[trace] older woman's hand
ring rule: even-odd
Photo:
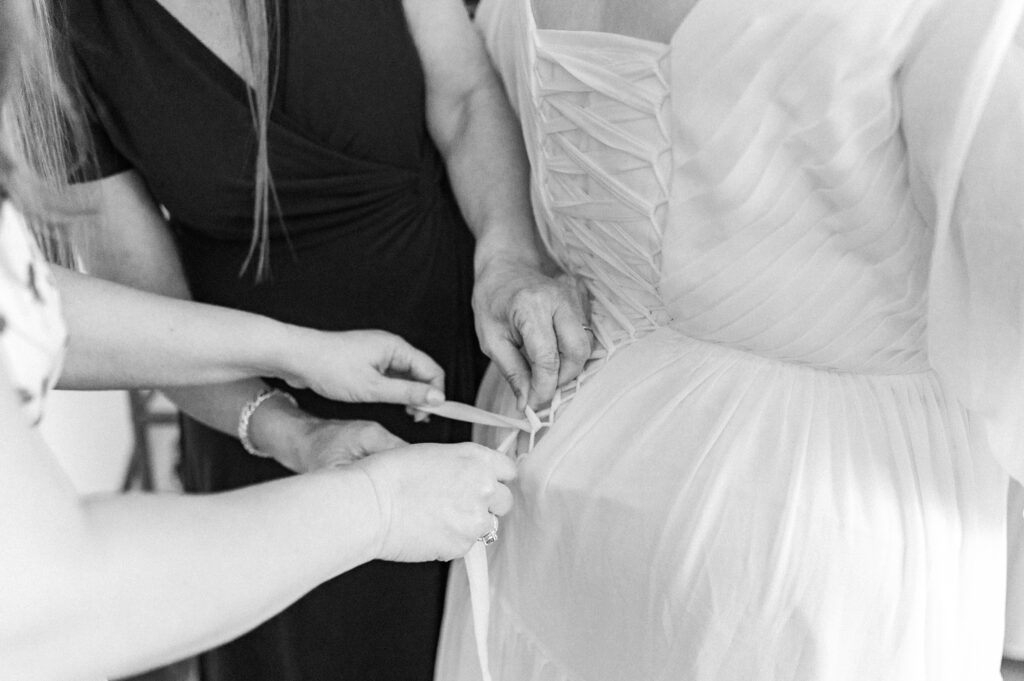
[[[281,367],[269,374],[279,377],[295,388],[307,388],[329,399],[347,402],[379,402],[412,405],[437,404],[444,401],[444,371],[433,359],[395,334],[377,330],[334,332],[317,331],[289,326],[290,331],[280,356]]]
[[[495,362],[515,393],[519,408],[543,404],[552,398],[557,387],[575,378],[590,355],[592,338],[586,327],[588,323],[581,294],[568,279],[549,277],[529,260],[495,256],[478,270],[473,299],[477,331],[483,351]]]
[[[529,169],[518,123],[480,37],[469,19],[462,0],[403,0],[403,6],[425,75],[428,131],[443,157],[462,213],[476,238],[476,280],[473,300],[478,337],[484,352],[492,358],[515,391],[520,408],[549,401],[558,385],[576,377],[589,354],[591,341],[583,327],[585,318],[579,297],[572,286],[545,275],[543,247],[536,238],[529,195]]]

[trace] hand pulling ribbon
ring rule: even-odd
[[[416,407],[417,416],[421,417],[430,414],[479,425],[510,429],[510,433],[500,444],[497,451],[516,460],[515,446],[520,432],[529,434],[528,453],[535,448],[537,434],[541,429],[552,425],[559,408],[574,397],[582,386],[584,378],[592,376],[611,353],[603,350],[596,350],[586,368],[572,383],[557,390],[549,406],[538,413],[526,406],[523,418],[514,418],[491,412],[464,403],[446,402],[439,405]],[[469,586],[475,642],[483,681],[492,681],[489,664],[488,639],[490,608],[490,590],[486,546],[481,542],[476,542],[464,557]]]
[[[434,406],[417,407],[417,411],[480,425],[511,429],[511,433],[505,438],[496,450],[515,460],[515,445],[520,432],[530,433],[529,450],[533,449],[538,431],[551,423],[544,423],[532,409],[526,408],[525,419],[516,419],[489,412],[463,403],[447,402]],[[489,664],[488,647],[488,636],[490,609],[488,564],[485,543],[477,542],[470,549],[464,558],[468,578],[475,639],[483,681],[492,681]],[[541,413],[552,415],[554,410],[550,408]]]

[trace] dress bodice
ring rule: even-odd
[[[698,4],[668,45],[616,34],[538,29],[528,0],[500,3],[495,21],[519,21],[523,46],[503,48],[520,54],[515,74],[502,70],[521,115],[535,173],[533,198],[547,245],[564,267],[584,280],[593,296],[597,325],[613,341],[669,324],[691,337],[790,362],[861,373],[906,373],[927,369],[924,334],[931,233],[916,206],[911,191],[896,88],[900,59],[929,3],[907,2],[895,12],[862,12],[852,22],[839,4],[808,13],[801,0],[783,3],[755,21],[730,18],[722,0]],[[698,55],[687,43],[697,30],[706,44]],[[793,18],[812,16],[816,31]],[[872,60],[860,58],[871,49],[879,54]],[[762,58],[774,46],[775,59]]]
[[[656,288],[661,266],[661,237],[667,211],[671,160],[668,125],[667,50],[664,46],[599,34],[576,35],[569,32],[545,31],[537,40],[534,99],[536,114],[534,129],[539,139],[535,186],[547,218],[542,223],[548,247],[565,269],[584,280],[592,296],[595,328],[611,342],[637,335],[669,321]]]
[[[7,202],[0,205],[0,359],[5,365],[28,419],[34,424],[41,418],[45,396],[55,384],[60,372],[67,335],[55,282],[21,215]]]

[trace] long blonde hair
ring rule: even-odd
[[[254,131],[257,137],[257,152],[255,161],[254,206],[253,232],[248,251],[240,273],[244,273],[255,259],[257,281],[263,280],[270,272],[269,234],[271,215],[276,212],[280,216],[279,206],[274,189],[269,159],[268,126],[275,92],[277,55],[271,55],[271,49],[278,49],[279,42],[280,8],[277,0],[231,0],[232,11],[242,47],[243,65],[252,79],[252,87],[247,90]]]
[[[78,97],[72,97],[60,77],[58,39],[64,36],[65,18],[53,0],[2,0],[5,19],[20,8],[31,39],[18,41],[20,50],[5,50],[8,89],[0,114],[0,179],[10,194],[18,194],[38,238],[52,258],[67,265],[72,259],[72,251],[63,218],[86,211],[87,206],[71,205],[65,192],[74,169],[88,162],[89,145],[77,113]],[[256,281],[264,280],[270,273],[269,233],[272,214],[279,213],[269,164],[268,129],[276,79],[277,56],[270,53],[276,48],[280,12],[277,0],[230,0],[233,18],[242,47],[243,67],[252,79],[252,86],[248,91],[250,112],[257,143],[254,174],[253,231],[248,252],[241,268],[240,277],[255,262]]]
[[[61,20],[48,0],[1,0],[3,20],[7,31],[22,29],[27,35],[5,35],[3,61],[4,81],[3,104],[0,108],[0,182],[25,214],[37,238],[50,258],[63,264],[72,264],[72,251],[66,228],[74,217],[82,214],[86,207],[70,202],[65,191],[71,170],[82,161],[85,146],[79,119],[70,105],[70,96],[60,80],[54,34]]]

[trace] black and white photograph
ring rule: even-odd
[[[1024,0],[0,0],[0,681],[1024,681]]]

